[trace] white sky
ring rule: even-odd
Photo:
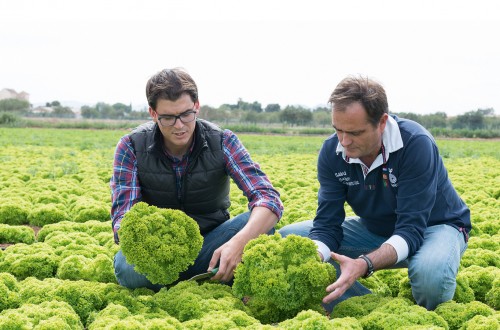
[[[314,107],[325,104],[337,83],[348,74],[362,74],[376,79],[384,85],[388,94],[390,110],[396,112],[433,113],[439,111],[454,115],[481,108],[493,107],[500,115],[500,1],[422,0],[418,1],[378,0],[339,1],[333,0],[251,0],[157,0],[0,0],[0,87],[29,92],[31,103],[36,104],[58,100],[62,102],[76,101],[91,105],[100,101],[112,104],[120,101],[138,107],[146,104],[145,83],[150,76],[163,68],[184,67],[197,81],[201,103],[217,107],[224,103],[236,103],[239,97],[248,102],[275,103]]]

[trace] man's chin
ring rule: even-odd
[[[345,151],[345,155],[350,158],[359,158],[359,157],[358,153],[357,153],[353,151]]]

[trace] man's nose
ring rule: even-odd
[[[176,118],[176,120],[173,126],[177,128],[181,128],[185,125],[184,124],[180,119],[181,118]]]
[[[340,137],[339,136],[340,140],[340,141],[343,146],[349,145],[353,142],[352,141],[348,136],[347,134],[343,133],[342,133]]]

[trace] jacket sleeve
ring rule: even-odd
[[[336,139],[328,139],[323,145],[320,151],[317,168],[318,172],[318,179],[320,186],[318,193],[318,205],[316,215],[313,222],[313,227],[309,236],[311,239],[320,241],[325,244],[333,251],[337,250],[343,238],[343,234],[341,226],[345,218],[344,204],[346,199],[346,186],[339,181],[335,175],[336,172],[345,170],[345,165],[341,164],[344,162],[342,158],[336,154]],[[337,168],[334,164],[338,164]]]
[[[120,227],[123,217],[130,208],[141,199],[141,193],[139,181],[137,175],[136,157],[128,136],[124,136],[118,143],[115,151],[113,165],[113,173],[110,181],[111,195],[111,203],[112,201],[111,212],[112,226],[114,234],[115,243],[119,243],[118,231]]]
[[[397,220],[395,226],[394,235],[399,235],[407,242],[409,249],[408,257],[414,255],[421,245],[423,241],[425,232],[430,214],[435,202],[436,198],[440,159],[437,147],[431,137],[424,135],[418,135],[409,140],[404,149],[399,165],[398,186],[398,190],[396,198],[396,208]]]

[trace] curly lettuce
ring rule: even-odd
[[[149,205],[143,202],[138,202],[124,216],[119,230],[120,244],[122,252],[128,263],[134,265],[136,271],[143,274],[154,284],[168,285],[179,279],[179,273],[184,271],[193,264],[203,244],[203,238],[196,222],[180,210],[164,209]]]
[[[300,311],[310,309],[325,313],[320,302],[326,294],[325,288],[335,280],[336,276],[335,268],[331,264],[321,262],[317,252],[315,243],[310,239],[291,234],[283,239],[278,233],[272,236],[262,235],[248,243],[244,250],[242,261],[236,268],[233,289],[234,294],[239,297],[249,297],[248,306],[254,315],[263,323],[279,322],[295,316]]]

